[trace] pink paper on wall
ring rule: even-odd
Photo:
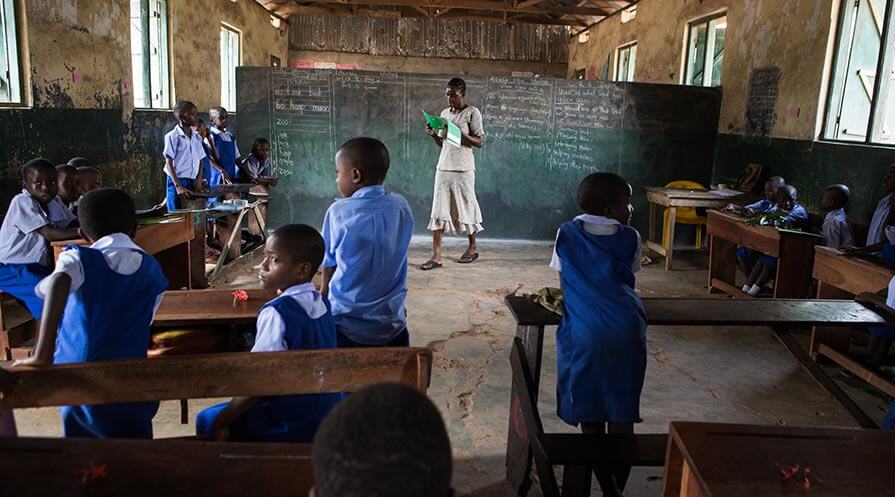
[[[77,84],[81,84],[83,81],[83,77],[81,73],[77,70],[73,70],[75,71],[72,71],[72,76],[73,82]]]
[[[315,64],[313,60],[303,59],[293,59],[291,62],[291,68],[314,68]]]

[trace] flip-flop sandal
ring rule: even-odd
[[[457,262],[462,264],[466,264],[471,263],[478,259],[479,258],[479,254],[477,252],[472,254],[465,253],[459,258]]]
[[[426,271],[443,267],[443,264],[430,259],[421,265],[420,268],[421,270]]]

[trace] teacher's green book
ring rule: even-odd
[[[446,137],[446,141],[450,144],[454,146],[459,148],[461,146],[461,142],[462,134],[460,129],[457,125],[452,122],[448,121],[448,128]]]
[[[430,127],[436,130],[440,130],[447,126],[448,122],[446,119],[436,116],[431,115],[422,110],[422,113],[429,127]]]

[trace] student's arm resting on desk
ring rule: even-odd
[[[58,328],[68,297],[72,281],[68,274],[61,272],[56,272],[47,277],[49,288],[46,297],[35,346],[31,357],[14,363],[18,365],[35,366],[44,366],[52,364]]]
[[[61,228],[56,228],[50,225],[46,225],[36,231],[42,236],[42,237],[51,242],[55,241],[68,240],[80,238],[79,232],[77,227]]]

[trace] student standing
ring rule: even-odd
[[[211,122],[209,142],[213,142],[214,159],[218,167],[211,170],[211,186],[232,182],[237,177],[237,161],[240,155],[235,137],[228,129],[229,115],[225,108],[217,106],[210,109],[209,114]]]
[[[165,136],[165,145],[163,153],[165,160],[164,170],[167,176],[166,181],[166,204],[169,212],[184,207],[183,200],[192,198],[192,191],[204,188],[205,184],[203,173],[202,160],[207,157],[201,138],[192,128],[198,126],[197,107],[190,101],[180,101],[175,104],[173,111],[178,120],[178,124],[169,132]]]
[[[336,155],[337,187],[343,198],[330,205],[324,218],[323,235],[326,245],[324,262],[322,291],[329,296],[337,328],[339,347],[387,346],[409,346],[404,304],[407,293],[407,266],[409,246],[413,228],[413,216],[407,200],[399,194],[386,192],[382,185],[389,169],[389,155],[384,143],[372,138],[355,138],[343,144]]]
[[[135,358],[145,358],[150,340],[150,325],[168,283],[158,262],[133,243],[132,237],[136,229],[135,205],[129,195],[119,189],[100,189],[89,193],[81,200],[79,216],[82,235],[91,243],[90,247],[71,245],[60,256],[54,272],[38,285],[37,294],[47,299],[43,317],[32,356],[19,364],[34,366]],[[122,438],[152,438],[152,419],[158,407],[158,402],[68,406],[61,408],[65,437]]]
[[[634,423],[641,422],[639,408],[646,367],[646,315],[641,301],[635,290],[635,274],[640,268],[641,239],[639,233],[628,225],[633,210],[630,204],[631,186],[620,176],[609,173],[594,173],[583,179],[578,190],[578,205],[585,213],[560,226],[550,267],[559,272],[564,298],[564,311],[557,332],[557,408],[559,417],[572,426],[580,426],[583,433],[632,433]],[[605,466],[594,469],[605,496],[621,496],[631,467]]]
[[[452,78],[444,91],[449,106],[441,112],[441,117],[457,125],[461,133],[461,147],[456,147],[445,142],[447,128],[437,131],[427,125],[427,132],[437,146],[441,148],[436,173],[431,216],[428,228],[433,233],[433,256],[419,267],[423,270],[429,270],[443,267],[442,246],[444,233],[467,233],[468,247],[457,263],[470,263],[478,259],[476,235],[483,230],[481,210],[475,192],[475,160],[472,148],[481,148],[484,142],[484,131],[481,112],[475,107],[465,103],[466,89],[465,81],[459,78]]]
[[[76,239],[78,235],[76,218],[62,203],[58,196],[57,171],[47,159],[37,158],[27,162],[22,169],[23,191],[12,198],[0,231],[0,290],[13,296],[27,308],[35,319],[40,319],[43,311],[43,299],[34,294],[35,287],[41,279],[49,274],[53,266],[52,252],[49,245],[50,241]]]

